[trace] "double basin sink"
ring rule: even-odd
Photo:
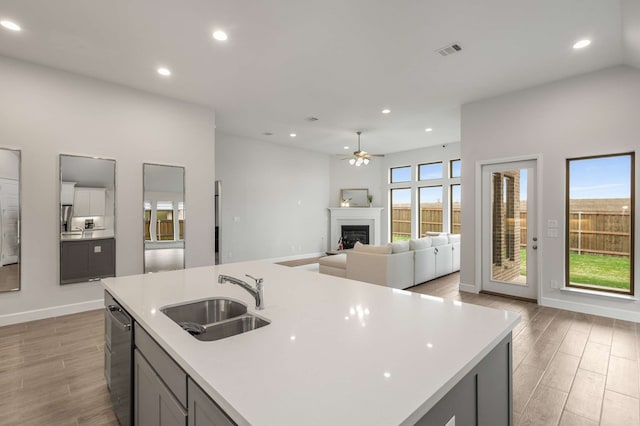
[[[161,308],[162,312],[197,339],[203,341],[214,341],[240,334],[268,325],[269,321],[247,312],[247,305],[227,298],[213,298]]]

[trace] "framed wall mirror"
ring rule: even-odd
[[[91,281],[97,281],[103,278],[115,276],[115,200],[116,190],[115,186],[116,168],[116,160],[60,154],[60,166],[60,285]]]
[[[20,277],[21,273],[20,266],[20,246],[21,236],[20,232],[21,212],[21,188],[20,184],[21,162],[21,151],[12,149],[0,148],[0,270],[0,292],[10,292],[20,290]]]
[[[342,207],[369,207],[369,200],[368,202],[369,194],[368,189],[356,188],[358,189],[341,189],[340,202]]]
[[[185,236],[184,232],[185,220],[185,167],[144,163],[143,168],[143,228],[144,250],[144,273],[184,269],[185,261],[184,253],[185,249]]]

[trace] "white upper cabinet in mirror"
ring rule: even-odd
[[[60,284],[94,281],[115,275],[115,160],[67,155],[60,155]]]
[[[144,163],[143,168],[143,227],[144,249],[144,273],[184,269],[184,250],[185,246],[184,229],[185,218],[184,179],[185,171],[184,167],[152,164]]]
[[[21,151],[1,148],[0,153],[0,272],[0,292],[20,291],[20,239],[21,202],[20,181]]]

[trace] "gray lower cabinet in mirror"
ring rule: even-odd
[[[98,280],[102,278],[111,277],[115,276],[115,239],[111,238],[105,239],[66,241],[60,242],[60,284],[67,284]]]

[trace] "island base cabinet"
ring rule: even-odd
[[[185,426],[187,423],[187,414],[180,403],[177,401],[140,352],[136,349],[134,353],[134,417],[136,426]]]
[[[220,426],[235,425],[219,407],[213,400],[211,400],[189,377],[188,382],[188,410],[189,414],[188,423],[189,426]]]
[[[448,425],[454,416],[456,425],[501,426],[508,426],[512,424],[512,376],[511,369],[512,349],[511,334],[509,334],[444,396],[433,408],[418,421],[415,425]]]

